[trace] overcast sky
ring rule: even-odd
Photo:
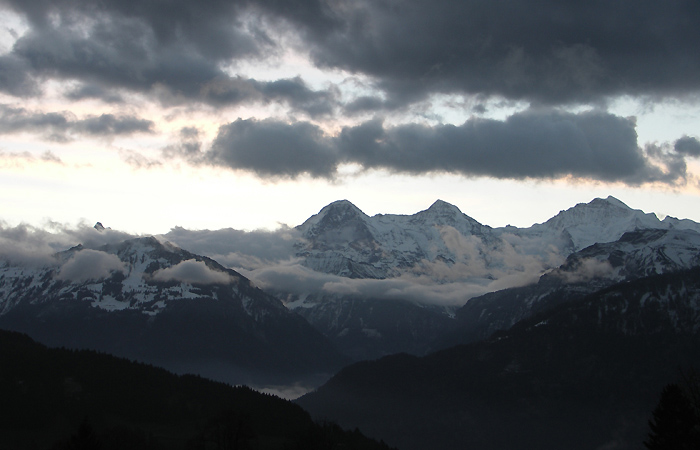
[[[134,233],[157,234],[176,226],[194,229],[238,229],[275,228],[280,222],[294,227],[335,199],[348,199],[365,212],[411,214],[429,207],[439,197],[484,224],[529,226],[575,204],[611,195],[643,211],[700,221],[700,3],[696,0],[619,0],[615,2],[435,0],[284,0],[237,1],[223,0],[0,0],[0,219],[9,224],[101,222],[110,227]]]

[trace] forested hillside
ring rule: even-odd
[[[243,387],[233,387],[191,375],[178,376],[161,369],[95,352],[47,348],[18,333],[0,330],[0,449],[66,449],[70,448],[131,449],[323,449],[338,446],[356,449],[388,449],[385,445],[368,439],[356,432],[346,432],[332,424],[315,424],[304,410],[290,402]]]

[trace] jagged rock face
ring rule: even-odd
[[[38,268],[7,266],[0,269],[0,327],[25,332],[48,345],[95,349],[166,366],[177,371],[198,373],[231,383],[288,382],[337,369],[344,361],[321,334],[316,331],[302,318],[289,310],[277,299],[252,286],[248,279],[208,258],[196,255],[152,238],[141,238],[93,249],[77,247],[57,255],[55,265]]]

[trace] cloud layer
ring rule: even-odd
[[[230,274],[212,269],[205,264],[205,262],[192,259],[181,262],[174,266],[158,270],[152,274],[153,280],[165,282],[173,281],[194,284],[229,284],[236,281]]]
[[[637,185],[647,183],[684,184],[687,180],[686,159],[700,157],[698,137],[684,135],[673,143],[638,143],[634,120],[604,111],[610,100],[623,96],[654,101],[671,98],[692,101],[700,94],[700,59],[696,58],[700,32],[693,18],[700,16],[700,4],[693,0],[599,2],[585,5],[569,0],[484,1],[357,0],[352,2],[247,0],[235,2],[174,0],[165,5],[157,1],[75,1],[3,0],[0,7],[14,11],[23,27],[8,32],[15,38],[0,59],[0,91],[19,99],[41,99],[49,89],[58,90],[66,102],[94,99],[127,112],[81,115],[65,111],[34,111],[10,104],[0,105],[0,133],[32,133],[48,140],[65,141],[75,137],[120,136],[156,132],[156,123],[142,117],[126,99],[131,95],[160,108],[223,108],[235,106],[271,107],[274,116],[226,120],[209,144],[194,135],[162,147],[165,161],[177,156],[192,163],[250,171],[262,178],[293,178],[301,176],[334,179],[342,163],[406,174],[444,173],[514,179],[552,179],[569,177]],[[461,124],[442,124],[438,113],[436,124],[384,121],[387,116],[408,118],[437,95],[450,96],[455,102],[468,97],[471,111],[482,116],[495,101],[530,106],[502,120],[474,117]],[[290,51],[310,66],[297,73],[246,74],[246,68],[280,64]],[[162,162],[122,148],[125,160],[140,168],[157,167]],[[593,110],[581,113],[565,112],[581,105]],[[309,78],[327,76],[323,83]]]
[[[314,43],[314,56],[317,63],[372,74],[394,100],[407,101],[430,92],[461,92],[485,95],[494,95],[548,104],[591,101],[613,95],[677,95],[700,86],[691,74],[698,72],[700,62],[693,56],[700,33],[689,18],[700,14],[700,6],[691,0],[675,0],[662,5],[652,1],[634,1],[600,2],[585,5],[569,0],[524,1],[520,2],[471,0],[457,2],[442,0],[427,3],[418,1],[397,2],[370,0],[339,4],[332,10],[341,24],[326,31],[308,27]]]
[[[373,120],[345,128],[336,136],[325,134],[320,127],[309,122],[288,123],[277,120],[239,120],[223,126],[209,149],[203,150],[201,144],[184,139],[176,151],[171,147],[162,153],[166,158],[181,157],[194,164],[205,164],[232,169],[253,171],[264,177],[294,177],[305,175],[335,179],[340,164],[357,164],[364,170],[385,169],[391,172],[412,174],[443,173],[511,179],[555,179],[570,176],[579,178],[636,185],[659,182],[673,185],[685,183],[687,178],[685,158],[695,157],[700,148],[697,139],[685,136],[677,141],[674,147],[638,146],[635,120],[597,111],[573,113],[550,109],[531,109],[502,120],[473,118],[460,125],[405,125],[387,126],[380,120]]]
[[[320,0],[280,2],[265,0],[232,2],[175,0],[165,7],[158,1],[127,2],[112,0],[101,1],[99,8],[89,1],[7,1],[3,3],[24,16],[30,29],[17,40],[11,52],[0,59],[0,87],[17,95],[33,95],[41,77],[69,78],[106,86],[149,91],[159,84],[171,95],[217,102],[246,101],[252,93],[304,105],[317,94],[290,79],[268,84],[229,76],[222,68],[223,63],[271,58],[292,42],[301,42],[317,66],[367,74],[389,97],[389,101],[364,102],[365,107],[403,104],[436,92],[456,92],[519,99],[548,104],[591,101],[613,95],[679,95],[700,89],[696,51],[700,33],[693,18],[700,16],[700,6],[694,0],[670,0],[661,4],[652,0],[605,2],[583,5],[571,0],[523,1],[519,2],[472,0],[461,1],[439,0],[427,3],[419,0],[331,2]]]
[[[56,277],[58,280],[67,280],[73,282],[80,282],[90,280],[95,280],[108,277],[115,271],[125,271],[124,264],[117,255],[95,250],[87,249],[82,249],[74,253],[61,267]]]
[[[6,134],[28,132],[40,134],[51,140],[60,141],[67,141],[71,135],[94,136],[104,136],[127,135],[135,133],[149,133],[153,132],[154,123],[149,120],[127,115],[118,116],[111,114],[103,114],[99,116],[88,116],[80,119],[70,112],[41,112],[31,111],[21,108],[4,105],[0,105],[0,134]]]
[[[53,265],[59,264],[55,257],[56,253],[80,245],[86,248],[96,248],[106,244],[113,244],[135,237],[134,235],[109,229],[98,231],[91,226],[84,224],[73,226],[52,222],[45,223],[43,227],[38,227],[25,224],[14,226],[8,226],[0,221],[0,260],[12,264],[28,264],[36,266]]]

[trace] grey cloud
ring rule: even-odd
[[[61,280],[80,281],[99,279],[109,277],[114,271],[124,271],[124,264],[117,255],[95,250],[87,249],[82,249],[74,253],[70,259],[63,263],[56,277]]]
[[[55,163],[58,164],[63,164],[63,161],[56,155],[50,151],[48,151],[48,150],[41,154],[40,158],[42,161]]]
[[[115,87],[154,95],[165,103],[176,103],[188,100],[200,101],[219,105],[252,102],[284,102],[294,109],[315,116],[332,113],[335,95],[332,90],[315,91],[307,87],[301,79],[295,78],[264,82],[226,74],[220,67],[234,60],[267,57],[277,52],[276,45],[263,29],[259,17],[270,15],[279,17],[274,5],[254,2],[201,2],[196,5],[183,1],[168,2],[167,7],[154,1],[132,2],[104,1],[97,10],[91,2],[14,2],[13,6],[28,17],[32,25],[31,29],[17,40],[11,55],[0,61],[0,84],[4,74],[30,73],[41,77],[77,80],[80,86],[66,93],[70,99],[99,98],[109,102],[119,102],[121,98],[113,93]],[[30,92],[27,80],[7,78],[5,89],[12,92]],[[286,7],[281,8],[281,14],[308,17],[312,8],[302,8],[308,11],[301,14]],[[9,70],[23,64],[26,70]]]
[[[101,114],[103,115],[90,117],[77,121],[73,127],[76,132],[92,135],[117,135],[137,133],[149,133],[153,131],[153,123],[152,121],[131,116],[116,116],[112,114]]]
[[[653,182],[655,181],[673,185],[682,185],[688,180],[687,167],[684,155],[671,151],[671,145],[667,143],[659,145],[655,144],[646,144],[644,148],[644,152],[646,159],[655,165],[650,167],[646,172],[646,179]]]
[[[64,92],[65,97],[71,100],[81,100],[91,98],[99,99],[107,103],[124,103],[124,98],[113,90],[108,89],[96,84],[87,83],[83,83]]]
[[[682,154],[692,157],[700,157],[700,142],[697,138],[688,136],[684,136],[674,142],[674,148],[676,152]]]
[[[14,55],[4,55],[0,57],[0,91],[8,93],[16,96],[23,97],[37,95],[40,91],[38,84],[34,78],[30,75],[30,68],[24,60]]]
[[[235,267],[246,267],[257,266],[255,260],[269,263],[292,258],[294,254],[294,245],[300,237],[299,232],[295,229],[284,226],[274,231],[243,231],[230,228],[215,230],[188,230],[181,227],[175,227],[163,236],[169,241],[183,248],[195,253],[209,256],[221,263],[233,267],[230,260],[234,259],[239,263],[244,263]],[[254,259],[251,264],[242,262],[245,255],[251,255]]]
[[[317,91],[311,90],[300,77],[263,82],[252,79],[246,79],[242,77],[232,77],[220,75],[204,84],[200,91],[201,96],[205,101],[215,104],[259,103],[263,104],[274,103],[284,103],[294,110],[303,112],[313,117],[333,114],[337,102],[337,93],[332,89]]]
[[[201,162],[202,158],[201,147],[202,149],[202,144],[200,140],[200,131],[194,127],[183,127],[180,131],[179,140],[175,143],[164,147],[161,152],[164,158],[168,159],[175,158],[180,158],[196,164]]]
[[[253,270],[241,270],[242,274],[251,280],[258,286],[271,292],[289,295],[293,298],[311,293],[320,296],[343,296],[395,300],[407,300],[422,304],[434,304],[454,306],[460,306],[473,297],[509,287],[520,286],[536,281],[540,274],[535,274],[517,271],[503,275],[500,279],[492,280],[485,277],[470,276],[439,283],[427,276],[414,276],[409,273],[397,278],[383,279],[353,279],[317,272],[293,262],[288,262],[267,266]]]
[[[0,260],[13,264],[29,264],[35,266],[52,265],[58,263],[54,256],[55,249],[50,238],[51,234],[42,230],[31,227],[26,224],[21,224],[14,227],[10,227],[0,222]]]
[[[122,160],[134,168],[139,169],[147,169],[162,166],[162,162],[157,159],[150,158],[136,151],[131,150],[127,149],[120,149],[119,154]]]
[[[665,146],[638,146],[635,120],[597,111],[574,114],[550,109],[530,109],[502,120],[472,118],[461,125],[407,125],[387,126],[380,120],[371,120],[355,126],[346,127],[336,136],[327,135],[316,125],[306,122],[287,123],[270,119],[261,121],[240,119],[221,128],[210,149],[202,149],[200,142],[190,143],[184,137],[181,142],[164,150],[165,158],[180,157],[197,164],[205,163],[217,166],[253,171],[262,177],[295,177],[306,173],[314,177],[335,178],[338,164],[355,163],[367,170],[382,168],[397,173],[420,174],[439,172],[470,176],[482,176],[506,179],[555,179],[569,176],[586,179],[623,182],[630,185],[658,182],[681,186],[687,178],[684,156]]]
[[[0,159],[11,160],[21,160],[29,162],[35,161],[37,158],[32,154],[28,152],[15,153],[9,152],[8,153],[0,151]],[[50,151],[48,150],[39,155],[38,159],[42,161],[62,165],[63,161],[59,157]]]
[[[14,53],[28,62],[37,74],[65,79],[94,80],[105,86],[122,87],[138,91],[148,91],[157,83],[165,84],[171,91],[190,96],[196,94],[203,84],[221,74],[214,61],[210,61],[200,55],[186,49],[159,48],[151,30],[138,21],[111,19],[94,24],[90,35],[86,37],[80,28],[63,27],[31,30],[15,43]]]
[[[158,270],[152,276],[154,280],[163,282],[174,281],[193,284],[230,284],[237,280],[228,273],[215,270],[207,266],[205,262],[192,259],[181,262],[174,266]]]
[[[64,251],[83,243],[84,248],[96,249],[105,244],[114,244],[136,236],[109,229],[99,232],[90,225],[83,223],[76,226],[71,226],[55,222],[46,222],[40,227],[22,223],[13,227],[0,222],[0,259],[14,263],[21,263],[32,262],[39,265],[55,263],[55,253]]]
[[[583,5],[573,0],[520,1],[451,0],[421,1],[361,0],[350,2],[253,0],[236,2],[175,0],[165,6],[156,0],[134,1],[104,0],[98,6],[88,0],[47,2],[10,0],[6,3],[27,18],[31,30],[19,38],[11,54],[0,59],[0,88],[17,95],[35,90],[35,76],[77,80],[146,92],[161,84],[172,96],[214,102],[250,100],[233,79],[220,70],[223,65],[246,59],[265,58],[276,55],[287,42],[276,42],[272,34],[296,34],[319,66],[344,69],[352,73],[369,75],[390,97],[384,106],[395,107],[420,100],[432,93],[464,93],[550,104],[598,102],[610,95],[677,96],[700,90],[700,61],[695,55],[700,32],[692,18],[700,16],[700,6],[695,0],[643,1],[624,0]],[[289,102],[312,115],[327,114],[331,92],[320,92],[310,97],[303,91],[275,93],[269,98]],[[380,105],[365,98],[348,104],[348,111],[376,110]],[[290,79],[259,88],[255,98],[285,87]],[[31,69],[25,73],[9,69],[21,65]]]
[[[330,139],[327,138],[319,127],[307,122],[298,122],[290,124],[274,120],[239,120],[219,128],[219,132],[210,150],[203,154],[208,164],[236,169],[250,170],[261,176],[284,177],[293,178],[303,174],[308,174],[314,177],[331,177],[335,172],[338,161],[338,155]]]
[[[362,1],[329,3],[329,12],[340,24],[319,31],[310,23],[306,32],[317,64],[372,75],[394,100],[409,102],[420,99],[433,92],[458,92],[489,95],[551,104],[598,101],[605,96],[622,95],[679,95],[700,90],[700,61],[696,56],[697,44],[700,40],[700,30],[690,18],[700,16],[700,4],[691,0],[673,0],[660,4],[654,0],[606,2],[585,5],[571,0],[523,1],[519,2],[472,0],[456,2],[449,0],[426,2],[415,0],[402,2]]]
[[[588,281],[599,278],[612,278],[616,276],[617,272],[607,260],[599,260],[595,258],[588,258],[577,262],[574,267],[565,269],[559,268],[551,272],[551,274],[558,277],[565,283],[579,283]]]
[[[370,96],[361,96],[344,105],[344,111],[349,114],[363,113],[368,112],[376,112],[388,109],[386,101],[378,97]]]
[[[308,88],[305,82],[299,76],[291,79],[285,79],[264,83],[256,83],[258,89],[267,99],[274,100],[279,99],[287,101],[294,108],[305,112],[312,116],[330,115],[333,111],[336,100],[336,94],[332,90],[322,91],[314,91]]]
[[[42,134],[50,139],[61,141],[68,140],[71,134],[98,136],[126,135],[136,133],[152,133],[153,121],[127,115],[104,114],[99,116],[90,116],[80,119],[70,112],[36,112],[6,105],[0,105],[0,132],[5,134],[21,132],[33,132]]]
[[[661,180],[671,183],[681,181],[685,175],[684,171],[661,172],[637,145],[637,136],[633,120],[601,112],[568,113],[550,110],[529,110],[509,116],[505,121],[486,119],[470,119],[461,126],[445,125],[432,126],[406,125],[387,128],[379,121],[367,122],[358,126],[344,129],[340,136],[341,153],[350,161],[359,163],[366,168],[382,167],[396,172],[410,173],[443,172],[474,176],[519,179],[551,179],[568,176],[606,181],[622,181],[632,185]]]

